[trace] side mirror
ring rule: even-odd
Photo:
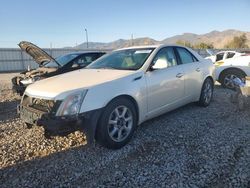
[[[163,69],[168,67],[167,63],[165,59],[157,59],[153,66],[151,66],[151,70]]]

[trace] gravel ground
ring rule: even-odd
[[[21,98],[7,89],[1,92],[0,103],[0,187],[136,187],[140,186],[147,187],[250,187],[250,109],[239,112],[235,105],[229,102],[230,91],[221,88],[216,86],[213,100],[210,106],[206,108],[199,107],[194,104],[190,104],[154,119],[146,122],[138,127],[133,138],[129,144],[120,150],[109,150],[97,145],[91,148],[86,143],[84,133],[76,132],[64,137],[54,137],[50,139],[45,138],[41,127],[26,128],[25,124],[17,117],[15,107],[19,102]]]

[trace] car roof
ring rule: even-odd
[[[220,51],[215,54],[221,53],[225,53],[229,52],[234,53],[239,53],[237,51],[227,50],[223,51]]]
[[[148,45],[134,46],[123,48],[121,48],[114,51],[116,51],[130,49],[140,49],[153,48],[168,47],[168,46],[175,47],[180,47],[189,48],[181,45],[175,44],[159,44],[157,45]]]

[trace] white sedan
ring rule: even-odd
[[[82,129],[86,132],[87,140],[89,142],[96,140],[101,144],[109,148],[117,149],[122,147],[130,140],[137,125],[147,120],[177,108],[191,102],[196,102],[202,106],[208,106],[211,100],[213,93],[214,77],[214,65],[210,60],[206,60],[192,50],[181,46],[175,46],[161,45],[159,46],[152,46],[134,47],[117,50],[109,54],[104,56],[91,64],[86,68],[39,81],[29,86],[26,90],[19,107],[21,119],[29,125],[34,124],[40,125],[44,127],[46,135],[52,135]]]
[[[220,61],[221,61],[235,57],[241,56],[245,53],[242,53],[234,51],[221,51],[217,53],[214,56],[213,53],[208,50],[207,51],[211,56],[206,57],[206,59],[211,59],[213,63],[214,61],[214,63]]]
[[[215,70],[215,76],[216,80],[220,82],[223,86],[227,88],[232,89],[235,87],[235,79],[238,78],[242,80],[244,80],[246,76],[250,76],[250,55],[246,53],[242,53],[233,51],[221,51],[214,55],[205,58],[207,59],[211,59],[215,64],[216,69]]]

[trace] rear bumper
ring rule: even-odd
[[[101,114],[102,110],[102,109],[93,110],[93,111],[86,112],[73,116],[51,116],[47,113],[36,110],[33,109],[28,107],[20,106],[19,109],[20,117],[25,123],[41,126],[43,127],[46,133],[52,136],[68,134],[77,130],[83,130],[86,134],[87,139],[88,143],[93,143],[98,120]]]

